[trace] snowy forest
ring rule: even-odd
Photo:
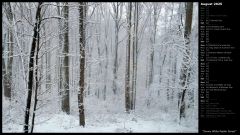
[[[2,2],[2,9],[2,132],[22,132],[26,133],[39,132],[168,132],[198,132],[198,3],[186,2],[94,2]]]

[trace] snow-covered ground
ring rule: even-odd
[[[42,120],[47,119],[50,117],[50,119],[43,123],[39,123],[39,124],[36,123],[34,132],[196,132],[197,130],[196,128],[190,127],[182,126],[177,123],[164,121],[154,120],[149,120],[134,116],[135,115],[124,114],[104,115],[100,115],[99,114],[98,119],[92,119],[86,118],[86,125],[84,128],[79,126],[79,122],[78,117],[69,115],[61,114],[54,114],[56,115],[49,116],[42,118]],[[22,132],[23,130],[23,126],[14,124],[15,125],[7,125],[3,126],[3,132]]]
[[[86,111],[85,116],[86,120],[86,124],[84,128],[79,126],[79,117],[77,111],[78,110],[72,111],[70,115],[67,115],[61,112],[56,114],[44,113],[38,113],[35,122],[34,132],[96,132],[197,132],[198,130],[197,118],[194,118],[194,116],[187,121],[183,121],[179,124],[177,112],[172,111],[170,110],[166,111],[166,109],[160,109],[156,107],[147,109],[143,107],[136,107],[135,112],[128,114],[123,111],[124,109],[117,106],[109,102],[98,102],[98,105],[92,98],[92,102],[89,100],[87,100]],[[18,116],[18,122],[8,122],[3,124],[3,132],[23,132],[23,119]],[[10,113],[15,116],[14,112]],[[191,117],[191,114],[187,115]],[[187,111],[190,113],[192,111]]]

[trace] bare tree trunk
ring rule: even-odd
[[[154,54],[154,44],[156,43],[156,39],[157,25],[158,18],[157,15],[157,5],[154,4],[153,7],[153,29],[152,36],[150,42],[151,40],[151,44],[150,59],[150,63],[151,61],[150,66],[149,73],[150,71],[149,76],[149,85],[151,85],[153,81],[153,70]]]
[[[108,29],[109,28],[105,27],[105,44],[104,42],[105,46],[105,56],[106,62],[105,60],[104,71],[105,69],[104,74],[104,82],[103,95],[103,99],[106,100],[106,96],[107,86],[107,82],[108,68],[107,70],[108,66],[108,54],[107,39]],[[109,25],[109,17],[108,19],[108,27]]]
[[[58,20],[59,34],[59,45],[57,55],[57,60],[56,64],[58,68],[57,67],[56,78],[58,78],[58,89],[57,87],[59,96],[60,98],[62,95],[62,73],[61,75],[62,71],[61,68],[62,66],[61,55],[63,43],[63,40],[64,38],[62,33],[63,29],[63,23],[62,19],[60,19]],[[60,6],[61,3],[59,2],[57,2],[57,11],[59,16],[62,16],[62,10]],[[61,110],[62,110],[61,107],[61,100],[59,100],[59,103],[58,101]]]
[[[7,58],[7,62],[6,67],[4,64],[4,72],[5,70],[3,78],[4,82],[3,84],[4,86],[4,96],[10,99],[11,99],[12,83],[12,71],[13,55],[13,42],[14,44],[13,37],[13,33],[12,28],[9,28],[8,31],[7,49],[8,53]],[[14,23],[13,25],[13,15],[11,7],[10,2],[6,2],[5,4],[4,2],[5,13],[6,11],[6,16],[10,24],[10,27],[13,27]]]
[[[118,36],[119,30],[118,28],[119,26],[117,18],[118,20],[118,6],[115,8],[117,8],[115,12],[116,15],[115,20],[116,18],[115,23],[115,54],[113,71],[114,75],[113,86],[113,90],[114,94],[116,94],[117,88],[116,84],[117,76],[117,72],[118,64],[117,66],[118,60]]]
[[[136,90],[137,72],[137,47],[138,41],[137,43],[138,19],[138,4],[136,3],[133,5],[130,1],[128,11],[128,40],[127,47],[126,66],[125,87],[125,102],[126,112],[129,113],[129,110],[134,110],[135,106],[136,94]],[[134,11],[134,12],[131,11],[135,10]],[[134,6],[134,10],[133,8]]]
[[[163,57],[163,59],[162,63],[160,67],[160,74],[159,83],[161,86],[162,80],[162,73],[164,65],[166,60],[165,61],[167,54],[166,52]],[[160,96],[160,90],[158,90],[158,96]]]
[[[2,53],[2,78],[3,76],[2,83],[3,88],[4,92],[7,86],[5,85],[5,81],[6,77],[5,79],[6,75],[6,66],[5,68],[6,64],[4,59],[4,55]],[[5,51],[4,46],[3,44],[2,47],[3,53]],[[2,40],[7,41],[5,39]]]
[[[174,97],[175,94],[173,94],[177,92],[175,91],[176,89],[176,69],[177,71],[176,67],[177,69],[176,65],[177,63],[176,54],[173,54],[172,69],[172,75],[173,73],[172,82],[172,87],[173,85],[171,96],[171,101],[173,102],[175,98]]]
[[[36,54],[35,61],[36,65],[35,65],[36,67],[34,73],[35,71],[35,82],[36,80],[35,84],[34,99],[33,111],[32,114],[33,112],[32,117],[32,121],[31,126],[32,124],[30,132],[33,133],[34,126],[35,116],[37,103],[38,99],[37,96],[39,83],[38,74],[38,66],[39,68],[38,63],[38,58],[40,47],[39,48],[39,43],[40,39],[39,38],[39,34],[37,35],[37,39]]]
[[[171,71],[170,73],[171,65],[171,50],[170,53],[168,49],[169,54],[168,52],[168,62],[167,66],[168,64],[167,71],[168,76],[167,81],[167,88],[166,86],[167,92],[167,101],[171,100],[170,99],[170,81]]]
[[[79,18],[79,24],[80,42],[80,79],[79,83],[80,87],[80,90],[78,94],[78,100],[79,114],[79,118],[80,126],[85,126],[85,122],[84,105],[83,101],[84,93],[84,86],[85,74],[84,76],[85,68],[85,42],[86,44],[85,37],[85,31],[86,11],[86,3],[84,2],[80,2],[79,13],[80,17]]]
[[[126,112],[129,113],[131,104],[130,101],[131,101],[130,98],[131,98],[130,93],[131,89],[130,91],[130,56],[131,40],[131,26],[132,28],[131,19],[132,5],[131,1],[129,4],[128,11],[128,39],[126,51],[127,55],[126,53],[126,68],[125,83],[125,104]]]
[[[31,101],[33,86],[33,80],[34,82],[33,73],[35,67],[34,64],[34,57],[36,53],[35,51],[38,45],[37,39],[39,32],[40,25],[41,21],[40,22],[41,8],[41,2],[39,2],[36,13],[36,22],[34,26],[34,33],[31,48],[29,64],[29,68],[28,83],[28,87],[27,100],[26,104],[27,103],[25,111],[25,117],[24,128],[24,132],[27,133],[29,132],[29,117],[31,105],[32,101]]]
[[[61,80],[63,81],[61,83],[63,87],[62,98],[62,110],[68,114],[70,114],[69,96],[69,55],[68,57],[69,52],[69,48],[68,33],[68,3],[64,3],[66,4],[63,8],[64,17],[66,20],[64,22],[64,36],[63,53],[63,61],[62,72],[62,76],[63,76]]]
[[[115,95],[118,90],[117,85],[117,79],[118,63],[118,54],[119,38],[120,22],[122,14],[122,6],[120,2],[117,2],[115,5],[114,2],[112,6],[113,6],[114,15],[113,15],[115,27],[115,54],[114,59],[113,72],[114,76],[113,83],[113,91]]]
[[[183,58],[183,62],[181,70],[180,79],[180,85],[182,88],[180,103],[180,119],[185,117],[185,98],[187,87],[188,81],[187,83],[189,76],[189,67],[190,63],[189,59],[190,53],[190,41],[189,37],[191,32],[192,20],[193,4],[192,2],[188,2],[187,4],[186,2],[186,10],[185,27],[184,35],[186,47],[188,49],[184,50],[186,51],[186,55]]]
[[[138,50],[137,52],[138,48],[138,3],[136,2],[135,1],[134,17],[134,31],[133,46],[133,78],[131,79],[133,79],[132,83],[133,81],[132,85],[133,83],[132,90],[133,88],[132,93],[132,103],[131,108],[132,110],[135,109],[136,95],[136,88],[137,84],[136,86],[137,80],[137,66]]]
[[[46,52],[45,57],[46,55],[45,59],[46,57],[46,90],[51,90],[51,68],[50,70],[51,66],[51,52]],[[46,30],[45,25],[43,26],[44,32],[45,38],[46,36]],[[46,43],[45,46],[50,45]],[[46,47],[45,47],[46,49],[48,48]]]
[[[101,56],[102,52],[101,51],[100,44],[98,44],[100,41],[100,35],[101,34],[97,35],[96,39],[97,45],[97,49],[98,59],[101,59]],[[100,14],[97,14],[96,17],[98,22],[99,20],[100,24],[96,24],[96,30],[95,28],[96,33],[100,33],[101,29],[101,25],[100,27],[101,22],[101,18]],[[100,81],[102,77],[102,61],[100,61],[98,65],[100,68],[98,68],[98,76],[100,77],[96,78],[98,82],[99,81]],[[96,95],[98,99],[99,97],[99,92],[100,90],[98,89],[102,89],[102,86],[101,86],[97,88],[97,91],[95,91],[95,95]],[[98,8],[97,11],[98,12],[100,12]]]

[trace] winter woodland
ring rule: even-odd
[[[23,132],[27,133],[34,132],[198,132],[198,3],[184,2],[173,3],[159,2],[150,3],[130,2],[126,3],[120,2],[111,3],[73,2],[3,2],[2,6],[2,106],[2,120],[3,132]]]

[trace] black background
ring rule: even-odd
[[[240,82],[239,74],[240,66],[239,67],[240,52],[239,48],[240,44],[239,39],[240,41],[239,25],[240,25],[239,21],[240,17],[239,11],[237,11],[240,7],[237,3],[228,1],[229,2],[223,1],[223,5],[220,7],[211,7],[210,10],[211,14],[224,14],[228,15],[224,21],[224,25],[232,29],[231,31],[211,32],[209,34],[209,43],[226,43],[230,44],[236,48],[231,55],[233,62],[211,62],[209,65],[209,79],[211,84],[211,80],[218,83],[232,83],[233,89],[227,91],[219,94],[214,94],[215,98],[219,99],[219,103],[226,108],[231,110],[237,114],[231,117],[215,118],[201,118],[199,113],[199,133],[207,133],[203,131],[210,130],[208,131],[219,130],[238,130],[239,126],[238,111],[240,102],[239,101],[240,95],[238,95],[239,88]],[[199,10],[201,6],[201,1],[199,4]],[[200,109],[203,107],[199,104]],[[201,18],[199,15],[199,21]],[[199,23],[200,27],[202,25]],[[215,1],[210,1],[213,2]]]

